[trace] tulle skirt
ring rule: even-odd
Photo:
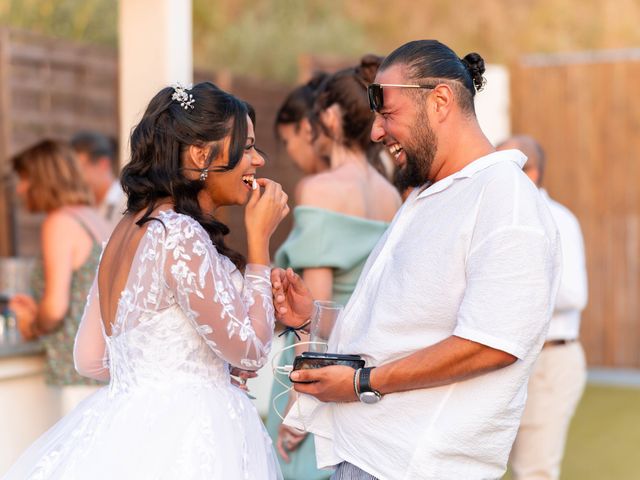
[[[282,479],[271,441],[264,428],[255,408],[243,392],[232,386],[219,387],[207,385],[182,385],[164,389],[152,388],[138,388],[127,393],[109,395],[108,387],[101,389],[80,404],[29,447],[6,474],[2,480],[68,479],[107,479],[111,480],[132,479],[188,479],[261,480]]]

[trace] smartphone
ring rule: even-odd
[[[365,366],[365,361],[358,355],[354,355],[331,353],[308,352],[304,352],[295,358],[293,366],[293,370],[322,368],[327,366],[338,365],[348,366],[355,369],[362,368]]]

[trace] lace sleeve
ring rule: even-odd
[[[97,279],[97,273],[88,296],[85,308],[75,340],[73,354],[75,369],[80,375],[98,380],[105,381],[109,380],[110,376],[107,359],[107,352],[103,329],[98,292]]]
[[[245,272],[243,289],[240,293],[234,285],[231,276],[232,268],[230,262],[218,253],[204,230],[192,219],[185,219],[179,225],[169,225],[164,241],[165,277],[178,303],[208,345],[216,354],[232,365],[247,369],[259,369],[266,361],[271,345],[275,321],[273,308],[269,266],[248,265]]]

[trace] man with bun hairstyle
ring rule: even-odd
[[[300,394],[285,423],[315,433],[318,466],[336,468],[333,479],[476,480],[502,478],[525,403],[528,376],[545,338],[558,285],[560,257],[557,229],[540,194],[521,169],[527,157],[517,151],[496,152],[478,125],[473,98],[483,85],[484,61],[475,52],[460,59],[450,48],[433,39],[406,43],[386,57],[368,91],[371,108],[377,113],[370,136],[389,150],[408,185],[415,187],[368,259],[353,294],[331,336],[328,352],[361,355],[367,364],[362,370],[340,365],[291,372],[291,378]],[[272,275],[276,313],[291,325],[302,324],[312,315],[311,298],[302,280],[291,271],[275,270]]]

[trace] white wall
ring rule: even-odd
[[[120,113],[121,163],[125,164],[129,159],[129,140],[132,127],[137,124],[150,100],[161,88],[177,82],[187,85],[192,83],[193,68],[192,51],[192,0],[119,0],[119,107]]]
[[[476,94],[475,101],[476,112],[481,128],[494,145],[506,139],[511,134],[510,123],[510,94],[509,90],[510,86],[508,69],[500,65],[488,65],[485,74],[487,81],[484,89]]]
[[[0,476],[2,476],[24,451],[31,444],[60,418],[59,394],[56,389],[45,384],[44,373],[46,361],[44,355],[30,355],[0,356]]]

